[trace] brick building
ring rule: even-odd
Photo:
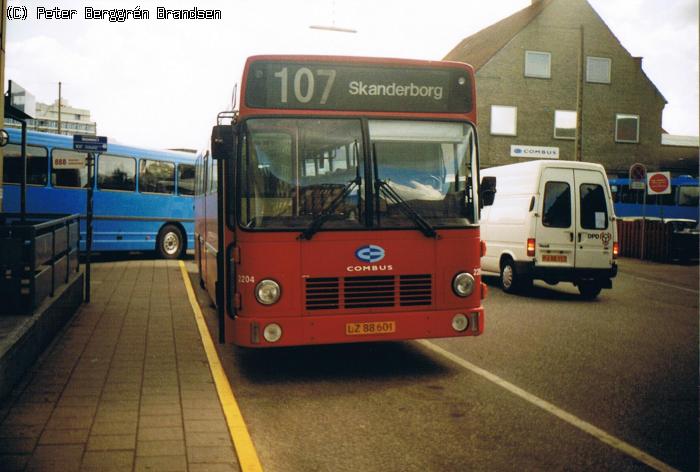
[[[540,157],[603,163],[610,174],[626,174],[631,164],[641,161],[651,171],[676,158],[664,155],[666,147],[662,145],[662,112],[667,101],[642,70],[642,58],[631,56],[596,12],[586,0],[533,0],[530,6],[466,38],[446,55],[445,59],[471,63],[476,71],[481,160],[483,166],[501,165]],[[677,173],[697,173],[697,148],[690,148],[689,169],[679,163]]]

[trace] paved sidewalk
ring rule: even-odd
[[[92,264],[92,303],[82,306],[75,317],[47,350],[33,369],[0,407],[0,467],[3,471],[22,470],[62,471],[81,470],[184,470],[196,471],[239,470],[233,447],[177,261],[135,260]]]

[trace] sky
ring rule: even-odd
[[[62,97],[73,106],[91,110],[91,119],[97,122],[97,133],[118,142],[154,148],[201,148],[206,144],[217,113],[229,108],[235,84],[240,82],[245,58],[255,54],[334,54],[439,60],[466,37],[528,6],[531,0],[433,0],[427,1],[387,0],[305,0],[297,2],[279,0],[64,0],[50,4],[37,0],[8,0],[8,6],[27,6],[27,20],[8,20],[5,79],[16,81],[43,103],[53,103],[58,97],[58,82],[62,82]],[[668,134],[698,136],[698,0],[588,0],[630,54],[644,57],[643,70],[668,101],[661,123]],[[150,20],[128,20],[122,23],[84,19],[85,6],[96,9],[137,8],[150,11]],[[222,20],[155,20],[157,7],[221,9]],[[36,6],[54,7],[79,11],[72,20],[36,19]],[[356,29],[354,34],[309,29],[318,24]]]

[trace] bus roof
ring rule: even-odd
[[[165,158],[179,162],[190,162],[194,163],[195,159],[194,153],[141,147],[112,142],[108,141],[108,148],[107,153],[114,154],[126,154],[132,157],[146,157],[156,159],[161,159]],[[27,130],[27,141],[33,145],[38,146],[53,147],[71,150],[73,149],[73,140],[72,136],[63,135]],[[6,128],[10,137],[10,143],[15,144],[20,144],[21,136],[21,130],[14,128]]]

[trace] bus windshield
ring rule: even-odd
[[[391,192],[377,191],[377,218],[379,227],[402,228],[414,226],[415,222],[400,208],[405,203],[432,227],[451,227],[468,225],[474,220],[471,190],[472,186],[469,163],[474,152],[474,129],[464,123],[420,121],[373,120],[368,123],[373,151],[376,183],[391,188]],[[391,198],[390,193],[396,194],[401,199]]]
[[[368,122],[370,150],[365,150],[361,119],[255,118],[246,120],[240,176],[240,222],[245,228],[266,229],[313,229],[366,229],[368,225],[381,228],[404,229],[417,227],[415,213],[431,227],[463,227],[475,221],[471,193],[472,185],[469,163],[475,150],[473,127],[463,123],[420,121],[372,120]],[[366,169],[372,169],[373,180],[367,187]],[[369,202],[372,218],[367,217]]]

